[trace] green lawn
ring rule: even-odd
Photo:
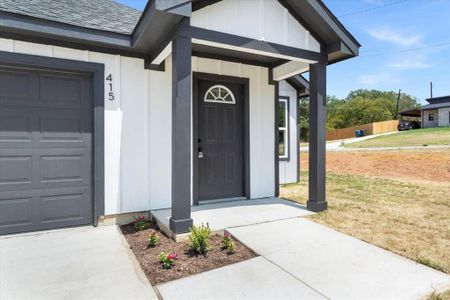
[[[397,133],[377,137],[367,140],[350,144],[346,144],[343,146],[350,148],[393,147],[413,146],[436,145],[450,145],[450,127],[443,127],[439,128],[419,129],[399,132]]]

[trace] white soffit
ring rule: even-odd
[[[309,64],[307,63],[296,61],[290,61],[274,68],[273,69],[273,80],[278,81],[280,81],[291,77],[305,72],[309,71]]]

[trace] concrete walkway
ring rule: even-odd
[[[343,143],[348,144],[350,144],[367,140],[372,139],[376,137],[393,134],[398,132],[386,132],[388,133],[383,133],[379,134],[371,135],[355,138],[350,138],[338,140],[327,141],[326,146],[326,150],[329,151],[344,151],[348,149],[343,147]],[[309,152],[309,148],[308,146],[304,146],[300,148],[300,151],[305,152]]]
[[[243,200],[220,202],[196,206],[192,206],[192,217],[194,221],[194,225],[198,226],[202,224],[208,224],[213,232],[220,231],[228,228],[251,225],[266,222],[311,215],[312,213],[302,205],[278,198],[277,197],[249,200]],[[171,209],[169,209],[151,211],[152,216],[156,219],[160,228],[169,234],[169,221],[171,214]]]
[[[342,234],[301,217],[291,217],[281,220],[233,227],[227,229],[232,235],[261,256],[254,259],[160,285],[156,287],[163,298],[168,300],[177,299],[420,299],[435,291],[450,289],[450,276],[346,235]],[[217,215],[221,209],[217,208],[213,213]],[[273,216],[278,213],[273,210]]]
[[[124,238],[115,225],[95,228],[89,227],[66,229],[35,233],[0,237],[0,299],[4,300],[21,299],[146,299],[157,299],[156,294],[129,248]]]

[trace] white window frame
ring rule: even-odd
[[[289,104],[290,98],[286,96],[280,96],[278,100],[279,100],[279,104],[281,103],[285,103],[285,108],[284,112],[285,116],[285,127],[278,127],[279,133],[284,135],[284,153],[283,155],[279,155],[280,160],[288,160],[289,158]],[[279,140],[277,141],[278,145],[278,150],[280,144]],[[277,114],[280,111],[278,110]]]
[[[204,102],[216,103],[229,104],[236,104],[236,101],[233,93],[230,89],[223,85],[214,85],[207,90],[204,97]],[[220,96],[220,90],[225,90],[227,93],[226,97],[229,95],[231,97],[232,101],[225,101],[225,99],[224,98]],[[212,91],[217,88],[219,89],[219,96],[215,96],[212,92]],[[209,98],[209,95],[212,95],[214,99]]]

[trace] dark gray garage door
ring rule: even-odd
[[[0,234],[65,227],[93,223],[92,195],[92,136],[93,120],[91,86],[90,77],[85,75],[0,66]]]

